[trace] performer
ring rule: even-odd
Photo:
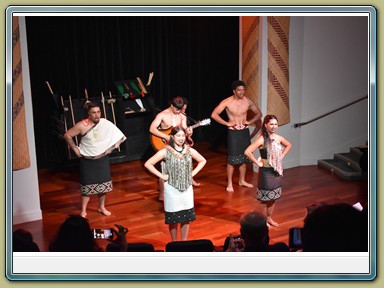
[[[166,130],[172,127],[180,126],[187,130],[187,119],[185,115],[180,112],[184,106],[183,98],[178,96],[172,99],[168,108],[158,113],[153,121],[150,126],[149,132],[155,136],[163,139],[166,144],[170,139],[170,135],[167,134],[161,131]],[[159,200],[163,202],[164,196],[164,181],[159,177]],[[192,135],[192,129],[188,129],[188,136]]]
[[[244,186],[252,189],[253,185],[245,181],[246,168],[246,164],[250,162],[244,154],[244,150],[251,144],[248,125],[254,123],[263,116],[259,109],[250,99],[245,96],[245,83],[240,80],[233,82],[231,86],[233,91],[233,95],[223,100],[212,112],[211,117],[212,118],[219,123],[228,127],[228,134],[227,138],[228,148],[227,171],[227,184],[226,191],[230,192],[234,192],[232,177],[233,177],[235,166],[239,166],[239,186]],[[247,114],[248,110],[252,110],[255,115],[252,119],[247,120]],[[228,117],[228,121],[226,121],[219,115],[225,110]]]
[[[254,163],[260,167],[258,175],[258,181],[257,198],[261,203],[261,211],[267,218],[267,223],[271,226],[278,226],[278,223],[272,219],[272,215],[275,204],[275,201],[281,197],[283,171],[282,160],[292,147],[291,143],[281,136],[275,133],[278,128],[278,121],[276,115],[267,115],[264,119],[262,127],[262,132],[250,146],[245,150],[244,154]],[[257,160],[253,154],[256,149],[259,149],[261,157],[260,156]]]
[[[165,224],[169,224],[169,230],[171,235],[172,241],[177,241],[178,229],[178,223],[180,223],[181,241],[187,240],[189,229],[189,222],[195,220],[194,201],[193,192],[192,177],[196,175],[206,164],[206,159],[193,148],[191,148],[186,138],[186,131],[183,127],[176,126],[171,131],[169,143],[163,149],[158,151],[155,155],[148,159],[144,165],[149,171],[160,178],[164,181],[164,198]],[[161,172],[155,168],[155,164],[165,159],[165,169]],[[197,165],[193,169],[192,160],[197,161]]]
[[[86,209],[91,195],[98,195],[99,201],[99,212],[106,216],[112,215],[105,207],[105,201],[106,193],[113,190],[110,171],[109,154],[123,142],[126,138],[124,134],[111,122],[106,119],[101,117],[100,104],[91,102],[85,107],[88,112],[88,118],[77,123],[63,135],[67,143],[78,157],[80,158],[79,163],[80,181],[82,201],[81,202],[81,211],[80,215],[85,218],[87,215]],[[79,135],[83,136],[79,145],[77,147],[72,138]]]
[[[192,125],[196,124],[196,121],[192,118],[186,114],[186,111],[188,107],[189,102],[187,98],[186,97],[182,97],[184,104],[182,110],[181,108],[181,113],[185,115],[187,119],[187,123],[188,127],[192,126]],[[200,183],[195,181],[192,177],[192,182],[193,186],[197,186],[196,187],[200,186]],[[190,145],[193,146],[193,143]],[[192,139],[190,138],[189,138],[190,140]],[[193,122],[195,123],[192,123]]]

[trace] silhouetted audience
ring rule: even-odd
[[[87,219],[79,215],[69,215],[61,225],[55,238],[50,244],[49,249],[50,252],[102,252],[103,250],[97,243],[94,238],[94,234]],[[127,245],[126,234],[129,230],[121,225],[115,224],[118,229],[111,228],[115,237],[111,239],[105,239],[119,246],[121,251],[127,251]]]
[[[49,249],[50,252],[101,252],[102,250],[95,241],[91,228],[87,219],[82,217],[79,215],[69,215],[66,219],[61,225],[55,238],[50,244]]]
[[[262,214],[258,212],[254,211],[250,211],[250,212],[243,214],[240,219],[240,235],[241,239],[234,240],[234,238],[231,234],[226,240],[227,244],[224,245],[224,251],[231,252],[290,252],[289,248],[284,242],[279,242],[272,244],[269,243],[269,230],[266,217]]]
[[[312,210],[306,217],[304,221],[304,226],[302,230],[302,243],[304,252],[363,252],[368,251],[368,224],[366,214],[357,210],[350,205],[342,203],[343,204],[324,204]]]
[[[22,229],[18,229],[13,232],[12,240],[12,244],[13,252],[40,252],[40,250],[37,244],[33,241],[33,237],[32,233],[26,230]]]

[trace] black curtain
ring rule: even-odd
[[[85,88],[90,97],[99,97],[102,91],[106,96],[109,91],[116,95],[115,81],[134,79],[139,76],[145,84],[151,71],[155,73],[149,91],[157,107],[162,110],[168,107],[170,98],[181,95],[189,99],[188,115],[198,120],[208,118],[214,108],[223,99],[231,95],[230,84],[239,77],[239,47],[238,43],[239,33],[238,17],[210,16],[128,16],[121,17],[109,16],[31,16],[26,18],[27,36],[37,159],[39,168],[50,167],[66,161],[66,143],[50,132],[52,123],[50,116],[53,108],[52,98],[45,81],[49,82],[54,92],[68,100],[69,95],[74,99],[85,101]],[[197,141],[204,140],[216,145],[226,144],[224,136],[226,129],[213,121],[211,125],[196,129],[195,136]]]

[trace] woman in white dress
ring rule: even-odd
[[[194,208],[194,203],[192,179],[206,164],[206,159],[192,147],[190,147],[184,127],[175,126],[170,133],[171,137],[169,143],[163,149],[158,151],[154,156],[147,160],[144,166],[152,173],[165,181],[164,188],[164,198],[165,224],[169,224],[169,230],[171,235],[172,241],[177,241],[178,229],[180,222],[181,240],[187,240],[189,229],[189,222],[196,219]],[[163,173],[154,166],[164,160],[166,162],[163,168]],[[194,169],[192,163],[193,159],[198,163]]]

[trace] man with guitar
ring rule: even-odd
[[[192,129],[187,127],[187,117],[182,113],[181,113],[184,106],[184,102],[182,97],[178,97],[173,98],[170,102],[170,106],[166,109],[157,114],[150,126],[151,139],[152,145],[155,150],[159,150],[165,146],[170,139],[170,133],[172,129],[177,126],[180,126],[187,130],[188,135],[186,136],[189,137],[192,135]],[[164,192],[164,180],[159,178],[159,189],[160,191],[159,200],[163,202]]]

